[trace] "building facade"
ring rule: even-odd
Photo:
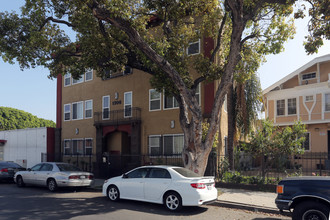
[[[265,116],[274,122],[275,125],[282,126],[291,126],[295,121],[300,120],[306,125],[307,132],[306,135],[306,140],[304,144],[305,151],[311,153],[321,152],[326,154],[330,152],[330,54],[316,58],[295,71],[282,79],[263,91],[265,106]]]
[[[62,161],[73,163],[100,176],[106,177],[137,166],[155,162],[162,163],[163,160],[175,160],[174,164],[180,165],[183,145],[183,132],[180,126],[178,102],[172,97],[166,97],[164,93],[157,92],[150,84],[150,75],[144,72],[127,67],[123,72],[117,73],[107,72],[103,78],[98,77],[95,71],[90,70],[85,72],[79,80],[73,79],[69,74],[57,77],[57,154]],[[199,84],[197,92],[203,113],[206,117],[210,114],[213,103],[214,94],[217,87],[217,82]],[[210,54],[213,43],[212,39],[205,38],[191,44],[191,48],[188,48],[187,53],[192,56],[201,53]],[[224,110],[222,116],[221,127],[222,141],[227,133],[227,118]],[[225,142],[221,141],[221,151]]]

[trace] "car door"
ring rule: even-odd
[[[53,169],[53,165],[51,164],[46,163],[38,170],[40,171],[35,172],[35,178],[36,184],[46,186],[47,184],[47,180],[48,178],[51,174]]]
[[[162,168],[152,168],[149,173],[148,177],[145,181],[144,188],[144,196],[146,200],[153,201],[160,201],[163,194],[169,186],[170,185],[172,180],[170,174],[166,169]]]
[[[120,194],[121,198],[126,198],[130,199],[143,200],[144,198],[144,183],[149,170],[149,168],[138,168],[124,175],[123,175],[120,187]]]
[[[23,176],[22,174],[23,178],[23,181],[28,184],[37,184],[37,182],[35,178],[36,174],[40,169],[42,167],[43,163],[39,163],[41,164],[38,164],[34,166],[26,172],[24,172]]]

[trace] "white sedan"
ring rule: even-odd
[[[183,206],[198,206],[209,203],[214,202],[217,198],[218,193],[215,187],[214,177],[203,177],[185,168],[172,166],[143,166],[117,177],[111,178],[104,181],[102,193],[112,201],[117,201],[120,199],[126,199],[142,201],[155,203],[164,204],[166,208],[172,211],[178,210]]]
[[[47,162],[43,162],[36,165],[26,171],[20,171],[15,173],[14,180],[18,187],[22,187],[26,184],[43,186],[48,187],[49,190],[53,192],[59,187],[90,187],[94,180],[94,177],[92,173],[82,171],[81,169],[70,164],[64,163]]]

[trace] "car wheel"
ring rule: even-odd
[[[170,192],[166,194],[164,198],[164,204],[167,209],[171,211],[176,211],[181,209],[182,207],[182,201],[181,197],[178,193],[174,192]]]
[[[16,179],[16,183],[18,187],[24,187],[25,185],[25,184],[22,177],[21,176],[17,176]]]
[[[293,220],[328,220],[329,214],[329,208],[326,206],[324,204],[315,202],[307,201],[308,202],[303,202],[297,205],[294,209],[292,217]]]
[[[57,185],[55,180],[53,179],[49,179],[47,183],[47,186],[50,191],[53,192],[57,190]]]
[[[118,201],[120,198],[120,193],[117,187],[113,185],[109,187],[107,192],[108,198],[112,201]]]

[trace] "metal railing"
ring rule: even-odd
[[[141,109],[137,107],[134,107],[125,109],[118,110],[99,112],[95,112],[94,115],[94,123],[97,124],[120,124],[130,122],[136,122],[141,121]]]

